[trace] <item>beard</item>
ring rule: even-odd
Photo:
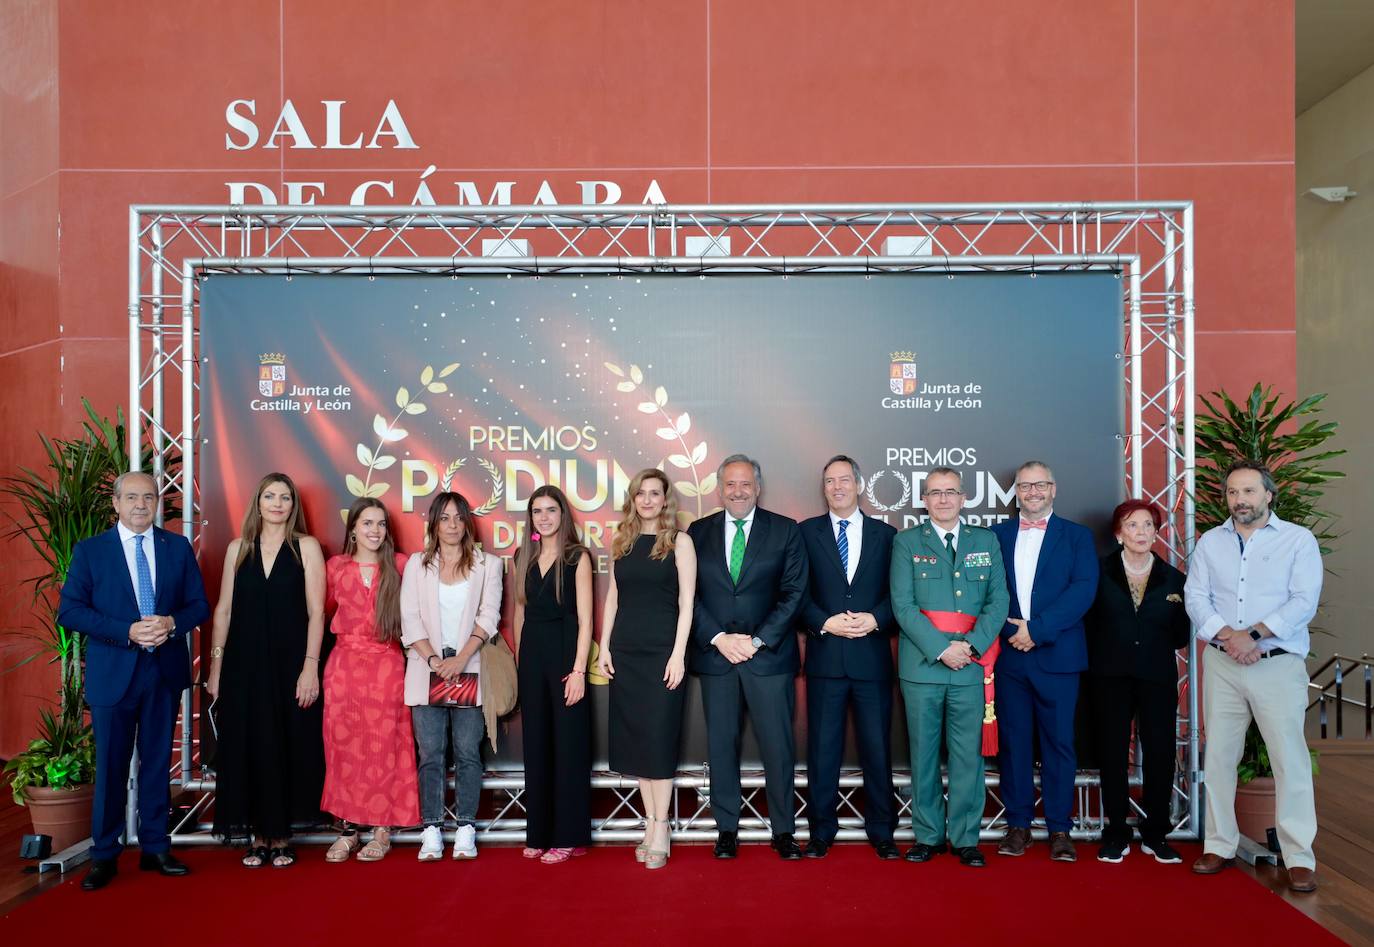
[[[1242,525],[1248,525],[1261,519],[1267,514],[1268,510],[1267,505],[1263,506],[1244,508],[1232,508],[1231,514],[1234,521]]]

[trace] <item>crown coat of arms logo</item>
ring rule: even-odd
[[[285,394],[287,381],[286,366],[286,356],[281,353],[262,353],[259,358],[260,363],[258,379],[258,389],[260,394],[265,397],[279,397]]]
[[[909,351],[893,351],[890,356],[891,360],[889,381],[891,393],[900,396],[910,396],[917,390],[916,353]]]

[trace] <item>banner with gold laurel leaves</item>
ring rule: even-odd
[[[1124,410],[1120,281],[1113,274],[732,276],[705,278],[667,274],[521,277],[214,276],[203,284],[200,482],[207,586],[217,590],[220,565],[260,475],[286,470],[300,486],[311,529],[331,554],[342,546],[342,513],[357,496],[376,497],[388,506],[401,549],[421,549],[429,497],[446,488],[464,493],[479,514],[483,548],[510,560],[524,534],[527,497],[539,484],[556,483],[568,493],[597,568],[598,619],[610,544],[629,480],[641,467],[658,466],[670,475],[683,526],[720,508],[716,468],[727,455],[742,451],[760,460],[765,475],[761,506],[801,519],[823,513],[819,470],[834,453],[851,454],[863,468],[862,507],[900,529],[922,520],[921,481],[931,467],[949,465],[965,475],[968,522],[989,525],[1013,511],[1013,471],[1027,457],[1052,463],[1060,486],[1055,511],[1101,529],[1122,492]],[[691,682],[683,748],[684,766],[705,760],[705,734],[695,682]],[[519,766],[519,714],[507,721],[496,766]],[[606,689],[594,678],[589,690],[598,722],[594,757],[603,762]],[[798,746],[804,746],[805,714],[798,710]],[[745,756],[756,760],[752,734],[746,734]],[[906,743],[898,738],[893,751],[903,761]]]

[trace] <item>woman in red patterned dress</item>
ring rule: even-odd
[[[400,567],[405,561],[395,550],[386,509],[377,499],[359,498],[352,506],[346,519],[344,552],[326,562],[327,609],[334,614],[331,627],[337,639],[324,675],[324,725],[325,781],[321,808],[341,820],[343,831],[325,855],[328,862],[345,862],[360,845],[358,826],[374,826],[371,839],[358,852],[359,861],[379,861],[389,852],[391,827],[415,825],[419,820],[416,763],[410,712],[404,701],[405,660],[400,647]]]

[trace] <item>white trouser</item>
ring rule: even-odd
[[[1237,772],[1249,723],[1254,719],[1267,746],[1276,784],[1276,830],[1286,868],[1316,868],[1312,845],[1317,828],[1310,756],[1303,731],[1309,679],[1303,658],[1294,654],[1278,655],[1244,667],[1211,645],[1202,647],[1204,676],[1202,688],[1206,740],[1205,777],[1207,830],[1203,850],[1226,858],[1235,857],[1240,837],[1235,814]]]

